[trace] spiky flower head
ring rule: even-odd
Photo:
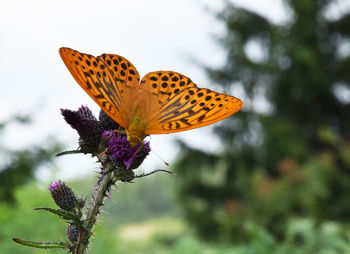
[[[101,124],[92,113],[90,109],[86,106],[82,106],[76,111],[65,109],[61,109],[61,113],[66,121],[71,127],[77,131],[80,137],[79,143],[81,150],[85,153],[92,153],[97,152],[98,146],[100,142],[101,135],[103,131],[103,128]]]
[[[70,188],[63,182],[59,180],[60,181],[51,183],[48,189],[50,190],[52,197],[56,204],[58,206],[62,209],[69,211],[71,211],[77,204],[77,200],[75,195],[71,188]]]
[[[100,110],[99,117],[99,121],[101,125],[104,130],[117,130],[124,131],[124,128],[123,128],[111,118],[102,110]]]
[[[119,135],[113,133],[108,142],[109,149],[111,153],[111,158],[113,163],[117,166],[124,166],[128,169],[134,169],[138,167],[149,153],[151,149],[149,143],[144,141],[142,145],[131,146],[131,145],[128,141],[126,136]]]
[[[135,146],[130,145],[125,134],[123,134],[124,129],[104,112],[101,109],[99,116],[99,120],[96,119],[89,108],[85,106],[81,106],[77,111],[74,111],[65,109],[61,109],[62,114],[67,123],[71,124],[71,127],[78,131],[80,137],[79,142],[80,147],[79,152],[90,153],[95,156],[101,155],[102,154],[110,156],[109,160],[117,167],[123,167],[127,169],[135,169],[141,164],[150,151],[150,143],[145,141],[143,143]],[[109,153],[104,153],[109,149]]]

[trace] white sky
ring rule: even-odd
[[[130,0],[126,1],[116,0],[29,0],[0,0],[0,87],[2,91],[0,95],[0,121],[6,119],[16,113],[34,113],[35,119],[34,125],[24,128],[12,126],[5,137],[6,144],[14,148],[25,147],[29,144],[39,144],[45,142],[44,138],[50,135],[65,143],[68,149],[76,148],[77,134],[64,121],[60,113],[59,108],[77,109],[81,104],[88,105],[97,116],[100,109],[95,104],[73,79],[57,53],[60,46],[70,47],[86,53],[97,55],[104,53],[113,53],[122,55],[133,63],[142,76],[150,71],[161,70],[172,70],[188,75],[199,87],[210,87],[210,83],[203,72],[189,59],[193,58],[208,65],[216,66],[223,62],[223,52],[212,37],[223,33],[223,28],[208,9],[218,10],[223,6],[222,1],[204,0]],[[221,147],[210,134],[210,127],[175,134],[152,136],[151,143],[153,150],[170,163],[174,161],[177,149],[172,142],[176,138],[182,139],[196,147],[207,147],[212,151]],[[61,169],[55,177],[67,178],[93,172],[97,166],[88,156],[72,155],[58,158],[57,163]],[[287,18],[280,0],[231,0],[241,6],[245,6],[272,17],[273,22],[281,22]],[[159,159],[152,153],[146,160],[141,168],[148,170],[156,169],[159,164],[164,168]],[[42,170],[40,178],[53,177],[52,171]],[[238,93],[233,95],[239,97]]]

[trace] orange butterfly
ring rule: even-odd
[[[215,92],[208,89],[198,87],[188,77],[173,71],[161,71],[151,72],[144,76],[141,81],[138,71],[129,61],[121,56],[112,54],[103,54],[97,57],[68,48],[60,48],[59,52],[65,64],[77,82],[102,109],[116,122],[126,130],[128,140],[133,146],[142,142],[144,137],[151,134],[162,134],[178,132],[197,128],[211,124],[226,118],[235,113],[243,107],[243,102],[237,98],[228,95]]]

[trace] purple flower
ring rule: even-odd
[[[102,135],[103,138],[107,140],[108,140],[114,135],[114,131],[112,130],[106,130],[108,131],[104,131]]]
[[[48,189],[50,190],[52,197],[57,205],[58,206],[62,209],[69,211],[70,211],[76,206],[77,202],[77,200],[74,193],[71,188],[68,187],[64,182],[60,181],[56,182],[51,183]]]
[[[140,149],[140,145],[132,146],[128,141],[126,136],[116,135],[112,135],[108,142],[109,148],[112,154],[111,157],[113,162],[118,165],[125,165],[127,169],[133,169],[139,166],[147,155],[148,155],[151,149],[150,148],[149,142],[144,142]]]
[[[48,189],[52,192],[53,192],[60,188],[60,187],[62,183],[60,180],[57,182],[55,182],[51,183]]]
[[[82,106],[76,111],[65,109],[61,109],[61,113],[68,124],[77,131],[80,137],[79,142],[81,152],[88,153],[95,155],[104,153],[105,149],[109,148],[111,155],[111,161],[118,167],[125,167],[128,169],[134,169],[138,167],[149,153],[151,149],[150,148],[149,142],[143,142],[142,146],[139,145],[131,146],[125,135],[120,133],[116,134],[114,130],[124,131],[124,129],[104,112],[101,110],[98,121],[87,106]]]
[[[92,113],[90,109],[86,106],[82,106],[76,111],[74,111],[65,109],[61,109],[61,113],[68,124],[77,131],[80,137],[79,143],[82,151],[86,153],[92,153],[97,151],[103,129],[100,123]]]
[[[93,114],[91,110],[86,106],[82,105],[77,111],[81,117],[84,117],[86,119],[93,120],[97,120],[95,116]]]

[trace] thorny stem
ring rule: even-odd
[[[92,198],[90,201],[86,211],[86,218],[84,222],[84,226],[86,230],[80,230],[80,232],[74,254],[85,254],[88,247],[89,239],[91,237],[93,228],[96,222],[96,218],[100,212],[100,208],[103,204],[103,200],[106,196],[111,187],[114,183],[116,179],[113,179],[113,172],[111,163],[106,163],[106,165],[102,162],[103,167],[101,177],[100,177],[96,187],[92,193]]]

